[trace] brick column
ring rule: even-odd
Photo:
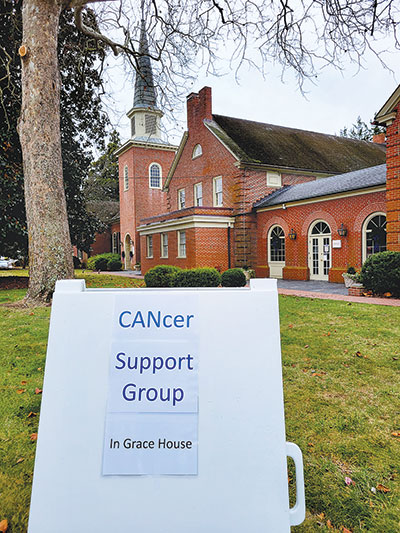
[[[386,196],[387,218],[387,249],[393,251],[400,251],[400,103],[396,108],[396,117],[393,123],[387,129],[387,173]]]

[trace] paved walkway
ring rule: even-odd
[[[395,306],[400,307],[400,299],[368,297],[357,297],[348,295],[348,290],[343,284],[320,281],[277,280],[278,289],[278,293],[282,295],[286,295],[319,299],[339,300],[356,303],[372,304],[390,306]],[[110,273],[110,274],[135,278],[138,279],[143,279],[143,277],[135,271],[120,271]]]
[[[285,295],[321,299],[340,300],[355,303],[371,304],[400,307],[400,299],[369,297],[357,297],[348,295],[348,289],[342,284],[332,283],[320,281],[306,281],[284,280],[278,280],[278,294]]]

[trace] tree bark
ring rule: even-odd
[[[28,52],[21,58],[22,68],[22,105],[18,128],[22,150],[25,187],[25,199],[28,230],[30,282],[26,299],[31,302],[38,301],[49,301],[54,291],[55,283],[58,279],[73,278],[72,248],[70,238],[63,181],[60,128],[60,80],[57,55],[57,48],[59,19],[62,7],[61,0],[24,0],[22,13],[23,19],[23,44]]]

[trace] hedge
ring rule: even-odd
[[[380,252],[369,256],[362,266],[360,277],[362,283],[367,290],[372,290],[374,293],[381,294],[388,292],[395,296],[400,296],[400,252],[385,251],[387,252]]]
[[[103,253],[89,258],[87,262],[87,268],[94,271],[119,270],[121,270],[122,266],[119,254],[107,253]]]
[[[221,279],[221,283],[223,287],[242,287],[246,285],[246,276],[241,268],[232,268],[227,270],[222,274]]]
[[[216,287],[220,286],[221,282],[221,276],[219,272],[214,268],[194,268],[196,269],[182,270],[176,274],[174,282],[176,287]]]
[[[176,274],[182,270],[178,267],[169,265],[159,265],[152,268],[145,273],[144,280],[147,287],[173,287]]]

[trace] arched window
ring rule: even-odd
[[[363,261],[373,254],[379,252],[386,251],[386,215],[383,213],[373,213],[364,221],[363,228]]]
[[[319,235],[330,234],[331,232],[330,228],[327,223],[326,223],[322,221],[318,221],[313,227],[311,233],[313,235]]]
[[[124,167],[124,188],[125,192],[127,189],[128,191],[129,185],[128,166],[126,164]]]
[[[279,226],[275,226],[270,230],[269,237],[269,261],[274,262],[285,262],[285,237],[283,229]]]
[[[202,148],[200,144],[196,144],[193,150],[192,156],[192,160],[193,159],[202,155]]]
[[[156,188],[160,189],[161,187],[161,181],[162,175],[161,166],[157,163],[152,163],[149,168],[149,187],[152,188]]]

